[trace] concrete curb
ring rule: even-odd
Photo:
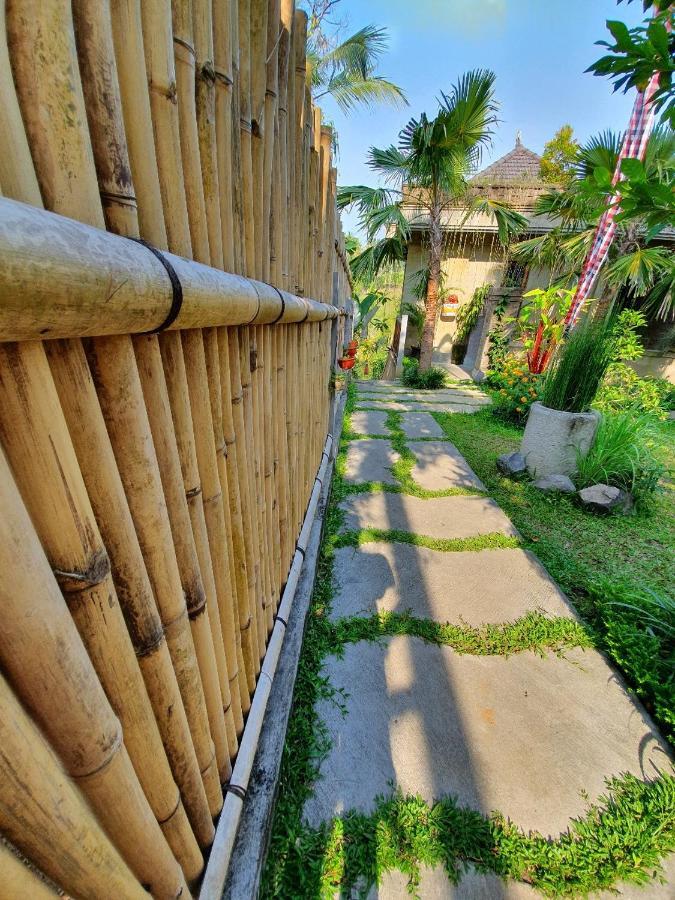
[[[264,718],[250,782],[243,808],[223,896],[229,900],[254,900],[258,895],[262,871],[267,853],[276,798],[281,760],[291,708],[306,620],[314,585],[326,510],[328,503],[342,426],[342,416],[346,399],[345,395],[337,402],[334,421],[333,442],[328,470],[321,492],[302,568]]]

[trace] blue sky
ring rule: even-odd
[[[604,21],[618,18],[632,26],[643,17],[641,2],[615,4],[615,0],[342,0],[336,12],[348,18],[351,31],[371,22],[389,27],[390,49],[381,62],[381,72],[405,89],[411,106],[400,110],[384,107],[352,113],[347,119],[327,97],[321,102],[326,116],[334,121],[339,133],[338,184],[374,183],[364,160],[370,145],[384,146],[396,141],[398,131],[410,116],[425,111],[433,116],[437,108],[435,97],[467,69],[487,67],[496,73],[496,95],[500,105],[500,120],[492,148],[484,157],[485,165],[513,148],[516,131],[520,128],[524,145],[538,153],[561,125],[569,121],[580,141],[605,128],[622,129],[629,119],[633,96],[613,93],[610,81],[583,72],[603,51],[593,43],[608,36]],[[353,213],[344,213],[345,230],[356,230],[356,219]]]

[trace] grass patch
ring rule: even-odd
[[[488,409],[472,415],[434,413],[434,417],[461,453],[520,532],[524,546],[536,554],[552,577],[556,580],[597,635],[598,644],[611,657],[671,742],[675,744],[675,642],[654,634],[646,623],[628,610],[610,605],[619,595],[645,590],[664,597],[672,595],[672,573],[675,569],[675,494],[667,489],[656,495],[648,510],[633,516],[594,516],[581,509],[571,498],[547,496],[524,481],[514,481],[500,475],[494,463],[498,455],[518,449],[522,435],[521,430],[497,420]],[[662,459],[672,454],[675,430],[670,422],[659,426]]]
[[[461,538],[435,538],[397,529],[362,528],[364,529],[344,531],[335,537],[334,547],[357,547],[367,543],[378,542],[390,542],[403,543],[438,551],[449,552],[469,551],[476,552],[483,550],[518,548],[522,546],[520,540],[515,537],[496,532]]]
[[[592,638],[580,623],[573,619],[562,617],[548,617],[536,611],[532,611],[512,622],[506,623],[488,623],[475,627],[464,624],[439,623],[429,619],[418,618],[406,613],[380,612],[368,617],[356,616],[338,620],[333,626],[336,645],[341,646],[363,640],[377,640],[385,636],[407,635],[417,637],[428,643],[452,647],[457,653],[476,655],[508,655],[529,650],[543,655],[547,650],[559,652],[576,647],[588,648],[593,646]]]

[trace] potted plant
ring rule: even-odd
[[[356,361],[354,357],[340,357],[337,361],[340,368],[344,370],[348,370],[352,369]]]
[[[538,477],[555,474],[572,475],[576,472],[578,455],[584,456],[592,445],[600,418],[599,413],[590,409],[601,381],[612,358],[612,317],[596,320],[587,315],[560,346],[545,376],[540,401],[533,403],[529,413],[521,448],[530,475]]]
[[[356,354],[356,347],[351,344],[356,342],[351,342],[348,344],[343,346],[343,357],[350,358],[354,358]]]
[[[357,349],[359,344],[358,340],[354,338],[347,344],[347,348],[351,350],[355,350]]]

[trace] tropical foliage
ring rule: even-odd
[[[541,397],[542,379],[541,375],[531,372],[526,361],[511,355],[506,360],[502,368],[498,371],[492,372],[488,377],[488,384],[494,391],[494,404],[493,411],[497,417],[517,424],[525,424],[532,403]]]
[[[554,349],[562,337],[566,315],[572,302],[574,292],[554,285],[545,290],[537,288],[522,295],[525,302],[522,306],[518,317],[515,321],[516,333],[526,352],[527,364],[531,373],[540,374],[546,370]]]
[[[351,261],[353,274],[358,277],[374,273],[388,262],[405,259],[411,226],[405,208],[406,201],[415,207],[416,220],[424,224],[429,254],[428,275],[425,300],[425,322],[421,341],[420,370],[430,366],[439,295],[442,251],[445,237],[443,218],[449,207],[462,207],[466,218],[473,213],[486,214],[496,222],[499,238],[505,244],[526,225],[526,220],[504,203],[481,196],[471,188],[469,180],[480,162],[482,151],[489,145],[496,122],[497,106],[494,95],[494,73],[484,70],[474,70],[462,76],[449,92],[440,94],[438,112],[433,119],[422,113],[419,118],[412,118],[399,134],[398,144],[381,149],[372,146],[367,162],[385,186],[373,187],[360,185],[340,188],[337,203],[342,208],[355,206],[369,243],[368,247]]]
[[[552,139],[545,143],[540,165],[540,176],[543,181],[556,184],[566,184],[574,178],[574,169],[579,151],[579,143],[573,138],[573,129],[571,125],[565,123],[556,133]]]

